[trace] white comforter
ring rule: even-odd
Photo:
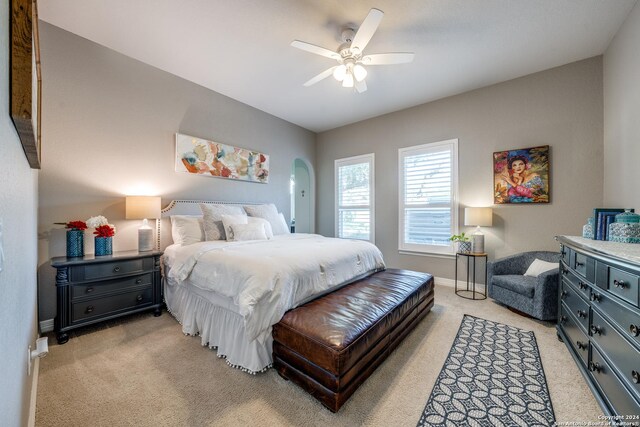
[[[269,241],[224,242],[203,242],[186,246],[171,252],[169,261],[170,269],[168,275],[173,282],[180,284],[188,278],[190,283],[202,289],[212,291],[232,299],[244,321],[247,335],[251,340],[257,339],[263,342],[270,333],[270,327],[281,319],[285,312],[316,295],[326,292],[366,273],[384,268],[384,261],[378,248],[369,242],[331,238],[310,234],[280,235]]]

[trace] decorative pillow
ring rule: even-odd
[[[229,225],[230,234],[234,238],[229,240],[237,241],[258,240],[267,240],[264,225],[259,223],[248,223],[246,224],[235,224]]]
[[[279,229],[283,232],[277,233],[280,234],[290,234],[290,229],[284,217],[283,213],[278,213],[279,219],[279,224],[280,222]]]
[[[205,204],[201,203],[200,207],[203,213],[203,225],[205,237],[207,241],[218,240],[227,240],[222,222],[222,215],[243,215],[244,211],[241,206],[237,206],[217,204]]]
[[[262,205],[247,205],[243,207],[250,217],[258,217],[266,220],[270,223],[274,235],[285,234],[289,231],[285,220],[284,227],[280,219],[276,206],[273,204],[264,204]]]
[[[231,227],[232,225],[241,224],[248,224],[248,216],[244,215],[222,215],[222,221],[224,230],[226,235],[226,239],[229,241],[233,241],[234,239],[233,231]]]
[[[272,239],[274,235],[273,232],[271,225],[266,219],[255,217],[247,217],[248,221],[249,224],[253,224],[258,223],[263,225],[265,230],[265,233],[267,237],[267,239]]]
[[[558,262],[552,263],[554,262],[548,262],[537,259],[535,259],[524,274],[524,276],[538,277],[538,275],[551,270],[560,268]]]
[[[181,215],[172,215],[171,217],[172,233],[172,237],[175,244],[188,245],[199,242],[204,241],[203,216]]]

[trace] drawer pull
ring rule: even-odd
[[[120,267],[118,266],[117,266],[113,268],[113,272],[116,273],[118,273],[120,271]]]
[[[135,284],[139,284],[142,283],[142,279],[140,278],[136,280],[135,283]]]
[[[640,334],[640,326],[633,324],[631,324],[629,328],[629,329],[631,333],[634,337],[638,337]]]
[[[564,249],[561,251],[561,255],[564,257],[566,255],[566,251]]]
[[[567,316],[561,316],[560,321],[560,323],[565,323],[567,320]]]
[[[585,290],[589,287],[588,286],[587,284],[580,281],[579,283],[579,287],[581,290]]]
[[[567,269],[563,269],[562,272],[563,275],[567,275],[569,271]]]
[[[578,349],[582,350],[586,350],[588,346],[588,344],[580,341],[576,341],[576,346],[577,344]]]
[[[592,325],[590,329],[591,329],[592,334],[602,335],[603,329],[602,327],[596,325]]]
[[[638,371],[634,370],[632,372],[632,380],[634,384],[639,384],[640,382],[640,374]]]
[[[621,281],[616,280],[615,279],[613,283],[616,288],[624,289],[626,287],[626,283],[624,281],[620,280]]]
[[[140,302],[143,300],[143,296],[142,295],[138,295],[136,298],[137,301]]]
[[[94,310],[94,306],[91,306],[91,305],[86,308],[86,313],[89,314],[93,312]]]
[[[599,373],[602,371],[602,367],[596,362],[595,363],[591,361],[588,366],[589,371]]]
[[[576,264],[576,268],[584,266],[585,264],[581,262],[576,261],[575,266]]]
[[[591,293],[590,300],[594,302],[601,302],[601,295],[595,293]]]
[[[587,313],[585,311],[581,310],[577,310],[577,314],[579,318],[585,318],[587,317]]]
[[[565,290],[562,290],[561,293],[561,298],[564,299],[568,294],[569,293]]]
[[[94,291],[94,288],[93,287],[89,287],[87,288],[86,289],[86,293],[90,293]]]

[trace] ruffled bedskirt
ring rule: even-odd
[[[272,366],[272,348],[273,340],[270,334],[265,340],[264,344],[256,340],[249,341],[246,336],[243,318],[239,314],[214,304],[202,297],[189,291],[183,286],[168,285],[165,281],[165,300],[169,311],[178,321],[182,326],[183,333],[194,336],[200,335],[202,345],[217,350],[217,356],[226,359],[227,364],[248,373],[255,374],[266,370]]]

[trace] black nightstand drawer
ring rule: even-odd
[[[592,345],[592,360],[589,364],[588,368],[592,376],[602,390],[604,395],[614,410],[616,414],[627,415],[640,414],[640,403],[636,401],[608,364],[604,359],[596,347]]]
[[[121,310],[128,310],[139,307],[141,308],[147,305],[151,305],[153,301],[153,288],[150,286],[145,289],[124,293],[102,298],[84,301],[85,302],[72,303],[72,322],[84,321],[92,318],[102,316],[109,313]]]
[[[76,299],[84,297],[91,297],[115,291],[122,291],[127,289],[140,287],[152,284],[153,280],[152,273],[147,273],[147,274],[136,276],[132,276],[119,279],[92,283],[72,286],[71,290],[72,298]]]
[[[582,298],[580,293],[574,288],[569,283],[566,279],[562,279],[562,287],[560,295],[561,299],[571,313],[577,319],[578,323],[582,328],[584,332],[587,332],[589,328],[589,312],[590,308],[588,303]]]
[[[141,258],[137,259],[116,260],[107,262],[97,262],[92,264],[73,266],[71,269],[71,281],[75,282],[90,281],[107,278],[111,278],[123,275],[141,273],[149,271],[153,269],[153,265],[150,258]]]
[[[623,378],[629,388],[633,390],[636,398],[640,400],[640,351],[627,342],[617,330],[605,320],[594,310],[593,316],[592,335],[594,340],[601,348],[606,349],[607,356],[617,370],[620,377]]]
[[[562,303],[561,307],[560,320],[561,329],[562,328],[569,339],[574,350],[580,357],[586,369],[588,361],[589,338],[578,325],[574,319],[573,315],[569,314],[566,305]]]

